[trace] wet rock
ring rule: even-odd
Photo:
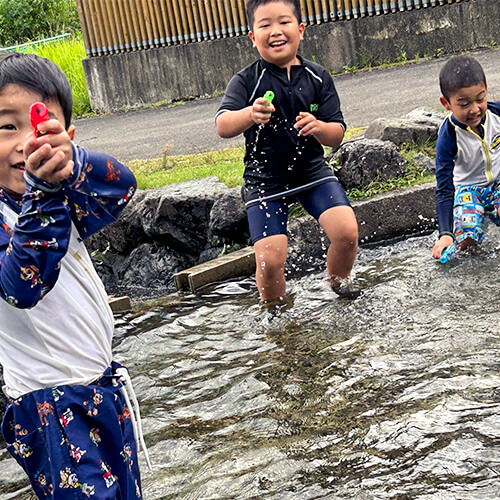
[[[299,218],[290,220],[288,227],[289,238],[288,243],[289,248],[286,266],[288,275],[300,274],[314,268],[324,266],[326,256],[326,252],[329,245],[329,241],[319,224],[313,217],[307,215]]]
[[[129,290],[131,296],[151,297],[155,297],[169,293],[175,289],[173,278],[175,273],[193,265],[193,260],[188,257],[166,247],[157,242],[142,244],[134,250],[131,253],[123,262],[117,273],[119,280],[119,290]]]
[[[221,247],[212,247],[205,250],[201,253],[196,264],[201,264],[217,258],[224,252],[224,246],[219,246]]]
[[[197,256],[206,248],[211,209],[217,199],[230,189],[214,177],[210,177],[170,185],[152,190],[136,205],[136,209],[141,217],[145,233],[153,240],[161,242],[171,248],[192,256]]]
[[[236,187],[222,194],[212,207],[210,214],[209,230],[212,236],[220,237],[222,241],[226,240],[241,244],[247,244],[249,236],[248,225],[245,206],[241,196],[241,187]]]
[[[398,148],[392,142],[373,139],[361,139],[354,141],[345,143],[330,157],[326,159],[334,169],[337,176],[344,189],[361,188],[365,187],[377,178],[384,179],[397,177],[403,175],[406,162],[403,158]]]

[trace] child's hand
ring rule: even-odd
[[[299,135],[304,136],[314,135],[319,132],[319,123],[316,117],[310,113],[306,112],[300,112],[296,119],[296,123],[293,127],[298,130]]]
[[[29,134],[27,141],[24,146],[25,169],[35,176],[48,182],[58,183],[69,177],[73,170],[74,163],[72,157],[71,135],[74,129],[72,129],[69,133],[57,119],[51,119],[40,124],[38,128],[41,132],[48,132],[37,139],[33,133]]]
[[[432,256],[435,260],[440,258],[443,251],[446,247],[453,245],[454,241],[452,237],[448,235],[442,235],[433,247]]]
[[[255,124],[264,124],[268,123],[271,118],[271,114],[275,111],[275,109],[272,103],[262,97],[258,97],[254,102],[250,109],[251,118]]]

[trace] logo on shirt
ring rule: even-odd
[[[497,135],[493,137],[490,147],[491,150],[494,150],[500,146],[500,134],[497,134]]]
[[[318,111],[319,105],[317,104],[310,104],[310,110],[311,112],[315,112]]]

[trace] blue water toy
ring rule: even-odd
[[[451,256],[455,253],[457,249],[455,244],[453,242],[453,244],[449,246],[444,249],[439,260],[443,264],[447,262]]]

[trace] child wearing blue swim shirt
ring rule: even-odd
[[[228,138],[244,133],[246,142],[244,182],[244,194],[251,239],[255,250],[257,286],[264,304],[280,303],[284,300],[286,289],[284,270],[287,254],[287,222],[289,205],[297,200],[316,218],[330,240],[327,256],[327,271],[331,286],[340,296],[353,299],[359,295],[361,289],[351,281],[351,273],[357,252],[358,228],[354,213],[342,188],[324,158],[323,144],[335,148],[341,144],[345,130],[339,99],[330,75],[325,68],[296,54],[305,29],[301,19],[299,0],[249,0],[246,5],[251,40],[262,58],[235,75],[229,83],[216,117],[216,124],[219,135]],[[275,95],[271,103],[264,97],[269,90]]]
[[[10,452],[25,471],[38,498],[65,498],[142,499],[135,434],[142,443],[138,410],[130,404],[130,397],[135,401],[127,370],[112,360],[113,317],[105,291],[82,240],[116,219],[136,190],[135,178],[129,169],[109,156],[88,151],[72,143],[75,127],[71,124],[72,102],[71,88],[63,72],[49,60],[30,54],[0,53],[0,355],[8,404],[2,423],[2,432]],[[42,101],[48,109],[50,119],[38,125],[39,138],[30,128],[30,105]]]
[[[481,243],[484,235],[483,227],[485,215],[495,224],[500,226],[500,101],[488,102],[486,77],[480,64],[471,56],[458,56],[452,58],[443,66],[439,77],[441,92],[440,102],[451,113],[444,121],[439,131],[436,148],[436,203],[439,231],[439,239],[433,248],[432,255],[435,259],[441,258],[444,250],[455,245],[458,250],[463,250]]]

